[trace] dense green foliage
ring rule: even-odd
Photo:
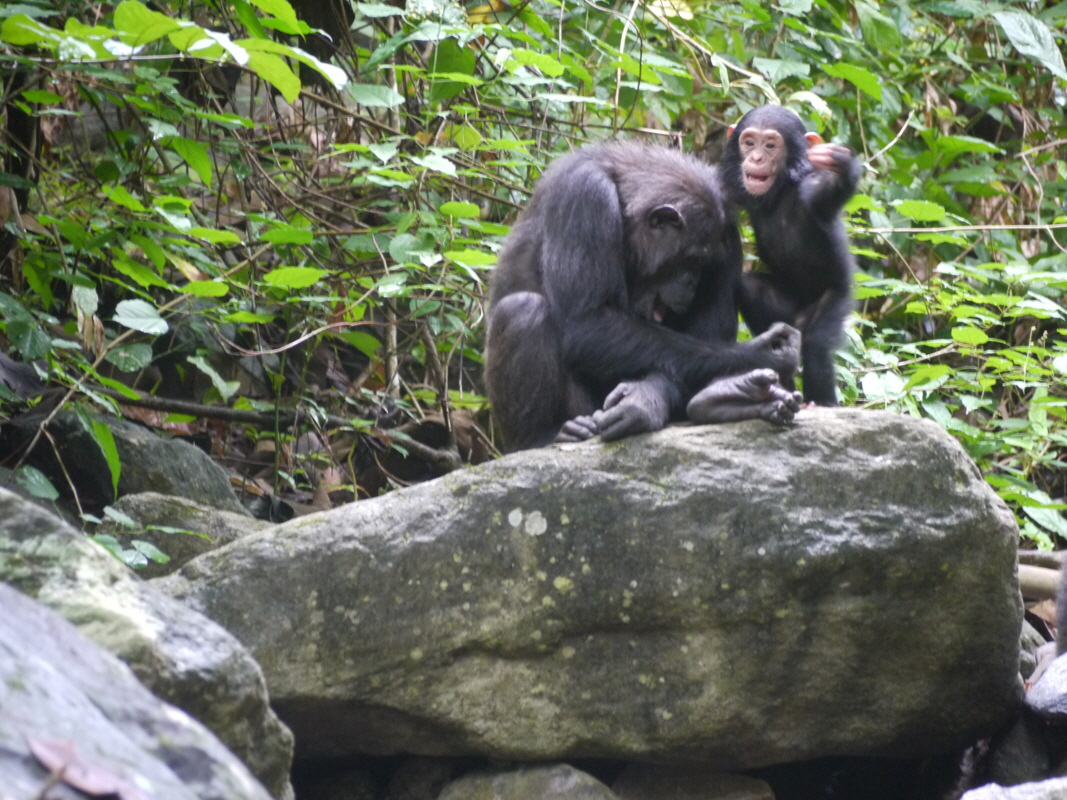
[[[1067,533],[1063,509],[1067,439],[1067,248],[1064,66],[1061,51],[1067,4],[803,0],[767,4],[638,0],[611,6],[550,0],[470,6],[415,0],[406,5],[354,2],[350,27],[323,13],[326,3],[247,0],[147,6],[128,0],[115,6],[29,0],[0,9],[5,133],[0,191],[20,201],[21,218],[0,202],[7,237],[0,246],[3,350],[41,362],[47,377],[79,389],[105,408],[115,402],[92,387],[122,388],[105,366],[132,373],[177,352],[176,368],[206,376],[213,400],[252,408],[279,395],[299,397],[312,415],[331,409],[298,378],[286,383],[285,363],[313,341],[369,355],[373,372],[344,413],[369,420],[386,394],[417,415],[435,407],[483,409],[478,387],[485,282],[508,224],[548,160],[584,142],[619,134],[668,139],[713,156],[727,126],[752,106],[775,101],[791,106],[828,139],[851,145],[868,164],[860,193],[849,206],[850,228],[860,265],[860,313],[839,361],[845,403],[930,417],[958,436],[998,491],[1018,508],[1025,536],[1046,544]],[[256,351],[265,393],[219,373],[219,353]],[[174,325],[188,329],[177,347]],[[37,138],[21,136],[31,119]]]

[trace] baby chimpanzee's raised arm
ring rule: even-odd
[[[502,248],[490,289],[490,312],[485,373],[489,396],[508,451],[597,435],[608,439],[661,428],[672,418],[683,418],[691,397],[718,379],[731,381],[756,369],[770,369],[790,381],[799,357],[799,334],[787,325],[771,325],[763,335],[741,344],[735,342],[737,323],[735,300],[741,265],[740,241],[726,216],[714,168],[675,151],[633,144],[608,144],[587,148],[556,161],[546,172]],[[745,386],[708,397],[702,405],[707,419],[740,418],[736,407],[777,405],[778,411],[750,414],[781,422],[791,419],[799,404],[789,391],[773,397],[762,387],[745,401]]]
[[[840,344],[845,322],[852,310],[852,277],[854,266],[840,211],[855,191],[862,167],[849,147],[823,143],[818,134],[808,132],[797,115],[781,106],[767,105],[749,111],[731,130],[719,168],[729,197],[748,211],[764,270],[745,273],[739,285],[738,306],[753,334],[760,334],[779,321],[796,326],[802,331],[801,356],[805,399],[821,405],[837,405],[833,353]]]

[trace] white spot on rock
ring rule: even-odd
[[[546,519],[540,511],[532,511],[526,518],[524,529],[527,534],[533,536],[538,536],[544,534],[548,528],[548,524]]]
[[[508,522],[513,527],[518,527],[522,524],[523,516],[523,512],[519,507],[511,511],[508,515]]]

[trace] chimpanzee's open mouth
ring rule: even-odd
[[[751,172],[746,172],[744,177],[750,192],[754,189],[757,190],[764,190],[769,187],[770,181],[770,175]]]

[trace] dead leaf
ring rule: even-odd
[[[123,800],[147,800],[146,796],[138,789],[119,776],[107,769],[85,761],[78,752],[74,743],[68,740],[27,737],[27,743],[32,754],[49,772],[58,775],[61,780],[72,787],[92,796],[113,796]]]

